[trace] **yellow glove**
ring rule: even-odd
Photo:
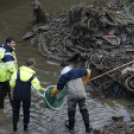
[[[87,84],[88,80],[91,75],[91,71],[87,69],[87,76],[86,74],[83,78],[83,84]]]
[[[56,88],[58,87],[54,87],[54,88],[51,92],[51,97],[53,97],[61,91]]]

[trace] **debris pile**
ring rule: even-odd
[[[93,130],[92,134],[101,134],[99,133],[104,134],[134,134],[134,122],[129,122],[131,121],[127,122],[114,122],[111,124],[105,126],[104,128],[96,129]]]
[[[103,2],[99,2],[95,0],[92,6],[84,5],[83,3],[80,5],[72,6],[68,12],[61,12],[49,15],[45,13],[41,5],[38,0],[35,0],[32,4],[36,18],[38,23],[28,32],[23,36],[23,39],[27,39],[31,38],[31,43],[38,44],[38,47],[41,54],[46,57],[52,58],[59,61],[68,61],[72,60],[81,61],[85,61],[85,68],[88,68],[92,70],[92,78],[100,74],[110,70],[116,67],[126,63],[134,59],[133,53],[134,51],[133,45],[134,47],[134,2],[131,0],[116,0],[112,1],[107,4]],[[120,70],[108,75],[94,81],[93,81],[95,85],[102,89],[109,94],[113,93],[117,84],[120,74]]]

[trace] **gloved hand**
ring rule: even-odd
[[[51,92],[51,97],[53,97],[61,91],[56,88],[58,87],[54,87],[54,88]]]
[[[83,78],[83,84],[87,84],[88,80],[91,75],[91,71],[87,69],[87,76],[86,74]]]

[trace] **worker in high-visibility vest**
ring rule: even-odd
[[[28,65],[26,66],[21,66],[18,71],[14,72],[14,73],[11,77],[10,83],[11,89],[11,94],[13,101],[13,131],[16,132],[17,130],[17,125],[19,118],[20,103],[21,101],[23,102],[24,120],[23,119],[24,127],[24,131],[28,130],[27,129],[30,117],[30,113],[31,99],[31,87],[38,92],[39,91],[45,91],[45,89],[41,87],[40,83],[37,77],[34,76],[36,72],[33,69],[36,63],[35,60],[31,59],[29,59],[26,64]]]
[[[3,108],[4,106],[4,100],[7,94],[8,94],[9,98],[9,99],[12,105],[10,90],[11,90],[9,85],[9,81],[11,77],[11,75],[16,71],[18,67],[17,63],[17,59],[14,51],[16,43],[14,38],[12,37],[8,37],[6,40],[6,42],[4,44],[0,45],[0,108]]]

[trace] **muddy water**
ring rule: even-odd
[[[32,15],[32,8],[28,5],[30,5],[31,1],[26,2],[8,9],[0,13],[0,44],[4,42],[7,36],[12,36],[17,40],[16,52],[18,60],[19,65],[24,65],[26,60],[31,57],[36,59],[37,63],[35,70],[37,71],[37,75],[43,87],[46,87],[51,84],[51,85],[56,84],[60,75],[60,66],[59,68],[60,63],[43,57],[37,52],[37,44],[32,45],[28,42],[22,41],[21,37],[26,33],[29,28],[30,30],[34,19]],[[63,108],[59,110],[52,110],[46,109],[43,98],[39,96],[36,92],[32,90],[31,116],[29,127],[27,134],[57,134],[62,131],[62,134],[76,133],[77,134],[84,134],[85,132],[81,116],[77,107],[76,117],[75,132],[68,131],[64,126],[64,120],[67,120],[67,103]],[[92,94],[100,94],[99,91],[93,93],[92,89],[88,89],[87,93],[88,97],[88,107],[90,116],[91,126],[97,128],[102,126],[108,123],[112,123],[111,118],[114,115],[122,115],[125,117],[124,120],[129,120],[129,114],[127,111],[127,106],[132,100],[125,98],[111,98],[107,99],[102,97],[93,97]],[[67,10],[73,5],[78,4],[82,1],[78,0],[55,0],[57,1],[52,0],[46,1],[48,0],[41,0],[41,4],[42,3],[46,12],[50,13],[54,13],[54,12]],[[12,134],[12,110],[7,97],[5,103],[5,108],[2,110],[0,110],[0,134]],[[18,125],[18,134],[23,134],[23,112],[21,107],[20,113],[20,117]],[[91,4],[91,0],[87,0],[87,4]]]

